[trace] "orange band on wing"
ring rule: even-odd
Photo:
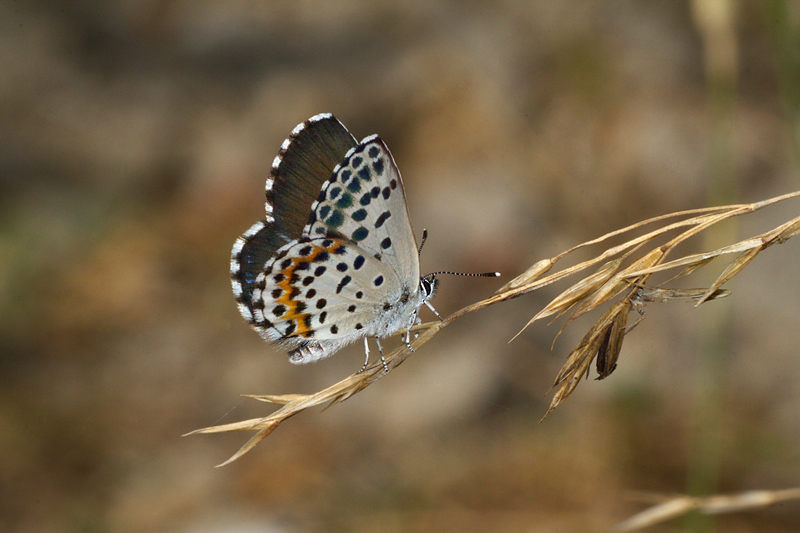
[[[274,301],[279,304],[283,305],[286,309],[279,319],[292,321],[295,326],[293,331],[285,336],[311,337],[314,331],[310,324],[311,314],[304,312],[306,303],[293,297],[293,291],[300,291],[297,283],[303,273],[297,271],[302,263],[311,264],[321,262],[320,255],[342,253],[343,245],[339,242],[333,241],[331,245],[326,247],[310,243],[305,245],[313,247],[309,255],[290,257],[291,264],[277,272],[283,274],[283,280],[277,284],[282,290],[281,296]],[[301,268],[302,272],[309,269]]]

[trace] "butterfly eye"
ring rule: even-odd
[[[423,295],[424,299],[428,300],[427,299],[431,298],[438,282],[434,277],[429,275],[420,279],[420,289]]]

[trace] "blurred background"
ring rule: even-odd
[[[490,294],[536,261],[627,224],[676,210],[759,200],[797,189],[800,143],[800,8],[796,2],[755,0],[562,2],[189,1],[1,2],[0,7],[0,516],[1,531],[275,531],[602,531],[646,507],[631,492],[710,494],[800,486],[799,240],[770,248],[731,283],[732,297],[697,308],[683,302],[649,306],[646,319],[627,338],[616,373],[602,382],[588,380],[540,426],[556,371],[596,316],[575,323],[549,348],[560,324],[536,323],[512,343],[507,342],[566,283],[467,316],[448,327],[392,373],[345,403],[295,416],[237,463],[215,470],[250,437],[242,433],[180,438],[192,429],[265,415],[273,409],[239,394],[311,393],[359,369],[364,349],[359,343],[322,362],[299,368],[250,330],[237,311],[228,280],[229,252],[236,237],[264,215],[264,183],[281,143],[296,124],[319,112],[333,112],[358,139],[379,132],[402,170],[415,231],[430,230],[421,270],[502,271],[503,279],[443,278],[434,305],[443,316]],[[710,519],[689,516],[650,531],[798,531],[800,502]],[[797,215],[796,201],[744,217],[719,235],[689,244],[687,252],[763,232]],[[707,285],[726,264],[717,263],[685,285]]]

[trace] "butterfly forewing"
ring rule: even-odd
[[[275,159],[266,187],[266,204],[267,218],[273,217],[280,228],[293,238],[299,238],[306,223],[311,205],[317,199],[321,187],[331,177],[333,170],[343,159],[346,153],[357,144],[355,139],[339,121],[330,114],[320,114],[299,125],[284,142],[278,155]]]
[[[358,146],[349,152],[334,174],[323,186],[318,199],[312,206],[312,212],[304,233],[313,237],[319,235],[339,235],[357,244],[377,259],[395,270],[402,284],[407,288],[415,290],[419,282],[419,266],[415,242],[407,210],[405,195],[401,178],[391,154],[381,139],[374,135],[364,139]]]

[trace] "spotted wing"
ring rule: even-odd
[[[305,342],[331,342],[336,348],[327,351],[329,355],[342,346],[366,335],[385,335],[397,330],[387,331],[387,323],[382,319],[389,306],[402,298],[401,285],[395,271],[352,242],[342,239],[321,237],[312,239],[304,238],[286,245],[265,267],[255,284],[254,297],[254,324],[264,338],[281,343],[290,348],[297,348]]]
[[[266,220],[256,223],[236,240],[232,249],[230,266],[232,287],[241,315],[253,325],[253,300],[252,295],[256,278],[263,270],[264,266],[280,247],[293,240],[300,238],[308,218],[312,203],[317,199],[321,187],[331,176],[336,165],[340,163],[347,152],[357,144],[354,138],[338,120],[330,114],[319,114],[298,125],[284,142],[272,165],[271,171],[266,183]]]
[[[359,145],[349,151],[344,159],[321,189],[318,200],[312,205],[312,212],[303,234],[314,237],[318,235],[339,236],[352,241],[395,270],[404,287],[415,289],[419,281],[419,265],[415,241],[407,209],[407,205],[401,177],[391,154],[381,139],[374,135],[364,139]]]
[[[250,228],[235,241],[231,254],[230,268],[232,289],[240,312],[248,323],[255,325],[253,302],[253,293],[257,277],[263,272],[264,265],[268,262],[278,249],[291,240],[278,228],[276,224],[261,220]]]

